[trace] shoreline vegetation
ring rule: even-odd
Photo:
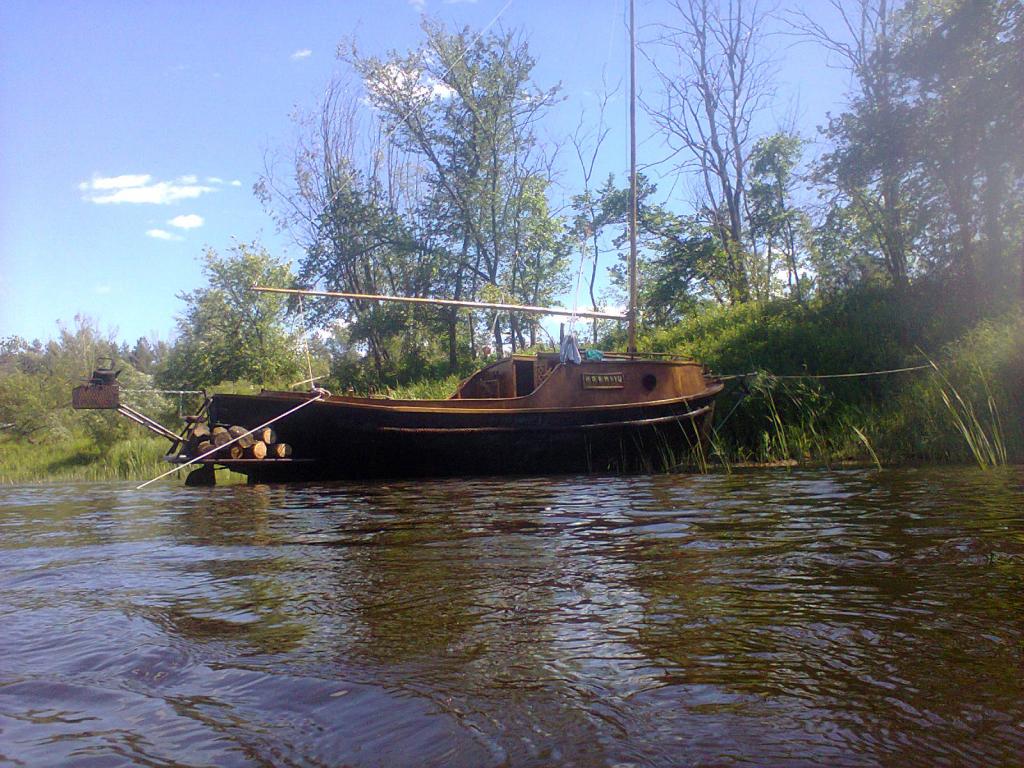
[[[789,301],[708,308],[669,328],[651,331],[640,337],[642,350],[697,357],[717,374],[735,376],[717,403],[715,432],[704,456],[666,457],[666,466],[686,472],[726,472],[753,467],[892,466],[930,464],[975,464],[983,468],[1024,462],[1024,313],[1013,299],[991,317],[952,316],[949,311],[933,314],[928,322],[909,327],[904,312],[911,305],[914,318],[930,302],[939,303],[946,292],[943,285],[919,285],[911,296],[886,289],[861,290],[833,300],[800,304]],[[168,444],[111,413],[73,411],[66,404],[70,389],[100,352],[114,352],[130,402],[173,428],[180,422],[177,410],[199,405],[141,391],[153,387],[153,376],[137,370],[124,350],[112,350],[89,324],[82,321],[74,332],[63,330],[61,339],[48,345],[52,375],[45,384],[22,376],[20,386],[52,391],[53,412],[47,412],[46,397],[36,402],[40,424],[23,436],[0,432],[0,484],[84,480],[146,480],[167,469],[161,458]],[[453,390],[459,375],[437,375],[379,389],[380,396],[443,398]],[[820,379],[815,377],[923,366],[915,370],[877,376]],[[261,387],[240,381],[213,387],[215,391],[256,391]],[[345,383],[328,377],[323,384],[334,391],[345,391]]]

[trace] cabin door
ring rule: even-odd
[[[521,397],[531,394],[535,388],[534,379],[534,360],[514,360],[515,372],[515,391],[516,397]]]

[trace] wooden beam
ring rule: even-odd
[[[477,309],[487,309],[537,314],[557,315],[614,320],[623,320],[627,317],[622,314],[581,310],[574,312],[568,309],[525,305],[464,301],[441,299],[364,294],[329,291],[277,288],[253,285],[252,290],[257,292],[338,298],[353,300],[384,301],[391,301],[415,304],[425,304]]]

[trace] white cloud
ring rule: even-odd
[[[207,193],[215,191],[213,187],[199,184],[196,176],[192,175],[183,176],[171,181],[152,182],[152,176],[147,175],[127,175],[112,177],[95,177],[90,181],[79,184],[83,200],[97,204],[117,204],[122,203],[145,204],[169,204],[180,200],[197,198]]]
[[[180,215],[173,218],[168,221],[168,225],[181,229],[191,229],[203,226],[205,220],[202,216],[195,214],[188,214],[186,215]]]
[[[447,99],[454,95],[455,91],[446,84],[426,74],[420,69],[413,67],[405,69],[394,64],[387,64],[382,70],[375,80],[366,83],[371,100],[383,101],[387,95],[397,92],[402,93],[410,93],[414,98]]]
[[[242,185],[241,181],[236,179],[231,181],[230,184],[233,187],[241,187]]]
[[[162,229],[155,228],[146,231],[146,235],[152,238],[161,240],[170,241],[182,240],[183,239],[180,235],[173,234]]]
[[[221,177],[211,176],[206,179],[207,183],[211,184],[215,184],[219,185],[224,183],[224,181]]]
[[[421,12],[425,10],[425,0],[408,0],[408,4],[416,10]]]
[[[292,53],[289,57],[293,60],[300,60],[308,58],[311,56],[312,52],[310,49],[299,49]]]
[[[148,174],[128,174],[112,177],[98,177],[94,176],[91,181],[79,183],[79,189],[82,191],[95,190],[110,190],[140,187],[148,184],[152,177]]]
[[[100,295],[110,294],[112,288],[110,284],[96,284],[94,287],[94,293]]]
[[[430,86],[432,98],[436,98],[445,99],[449,98],[455,94],[455,90],[446,84],[440,81],[431,79],[427,81]]]

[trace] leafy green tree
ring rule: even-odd
[[[120,373],[119,382],[128,389],[143,389],[152,387],[152,378],[131,366],[119,353],[118,345],[111,334],[102,334],[87,317],[76,316],[71,327],[58,323],[58,335],[44,344],[38,341],[29,342],[16,336],[0,340],[0,423],[3,433],[32,441],[65,438],[84,431],[99,443],[109,443],[114,436],[125,436],[130,431],[127,423],[107,411],[73,411],[70,407],[71,389],[82,382],[96,366],[99,358],[108,358]],[[168,404],[158,397],[145,404],[160,412]]]
[[[537,206],[537,194],[545,194],[549,181],[547,164],[536,139],[535,126],[556,99],[557,88],[540,89],[531,82],[534,61],[524,40],[515,32],[477,35],[466,29],[451,34],[439,22],[424,20],[425,41],[421,48],[404,56],[394,53],[384,58],[364,56],[354,49],[346,56],[363,78],[370,101],[383,115],[390,136],[400,149],[414,154],[428,169],[425,216],[432,238],[447,255],[443,273],[449,298],[475,298],[488,284],[504,296],[517,297],[537,294],[537,280],[523,280],[522,267],[532,261],[534,277],[554,270],[537,268],[537,260],[556,260],[562,256],[530,248],[540,232],[550,231],[551,223],[538,220],[550,216],[546,205]],[[486,322],[493,330],[495,348],[502,355],[504,340],[503,317],[491,313]],[[517,316],[507,318],[513,351],[520,340]],[[454,367],[455,314],[449,317],[451,361]],[[522,258],[532,250],[532,259]]]
[[[357,88],[341,78],[332,81],[316,113],[299,118],[300,135],[286,173],[279,173],[271,163],[257,186],[257,193],[279,223],[305,251],[297,278],[303,286],[363,294],[389,294],[416,297],[432,295],[444,279],[445,254],[432,230],[433,214],[426,206],[427,187],[422,168],[388,138],[375,112],[367,114]],[[421,341],[431,336],[438,322],[437,313],[393,303],[312,299],[305,302],[308,322],[331,334],[336,323],[343,322],[350,342],[363,347],[379,382],[395,373],[393,358],[403,346],[423,351]]]
[[[672,152],[679,171],[696,176],[694,208],[718,236],[727,267],[728,301],[743,302],[751,299],[751,273],[747,192],[750,154],[755,137],[752,127],[771,89],[771,67],[761,44],[767,20],[767,7],[757,2],[706,0],[669,0],[668,21],[658,26],[654,43],[663,55],[647,57],[655,70],[660,86],[660,103],[644,105]]]
[[[822,133],[833,145],[817,164],[813,177],[827,190],[827,205],[854,208],[857,218],[869,227],[871,243],[892,283],[902,291],[908,283],[912,269],[911,258],[914,233],[908,223],[909,190],[913,170],[909,151],[911,122],[906,101],[908,83],[896,72],[895,53],[898,20],[894,1],[888,0],[858,0],[849,4],[830,0],[841,19],[844,34],[835,34],[802,13],[799,28],[841,61],[851,74],[856,88],[846,111],[829,119]]]
[[[794,134],[778,133],[759,140],[755,143],[750,156],[750,177],[748,195],[750,229],[755,252],[762,256],[764,264],[761,274],[763,280],[762,297],[769,298],[772,294],[772,284],[778,265],[777,259],[786,266],[788,293],[799,301],[803,301],[804,293],[801,287],[801,233],[807,229],[808,216],[794,204],[795,170],[802,154],[803,140]]]
[[[1024,203],[1021,187],[1024,167],[1024,8],[1014,0],[910,0],[902,11],[903,33],[895,58],[898,73],[909,82],[908,96],[914,139],[912,154],[921,177],[922,225],[932,268],[954,274],[969,286],[1006,284],[1015,266],[1015,242],[1020,242],[1020,221]]]
[[[279,383],[297,377],[301,370],[299,337],[287,318],[287,299],[275,294],[258,294],[250,290],[252,285],[287,286],[293,281],[290,266],[276,259],[257,243],[234,245],[224,257],[209,248],[204,255],[204,272],[208,282],[207,286],[179,295],[186,305],[184,314],[178,318],[179,336],[159,377],[162,384],[174,388],[191,388],[211,386],[222,382],[242,380],[264,384]]]

